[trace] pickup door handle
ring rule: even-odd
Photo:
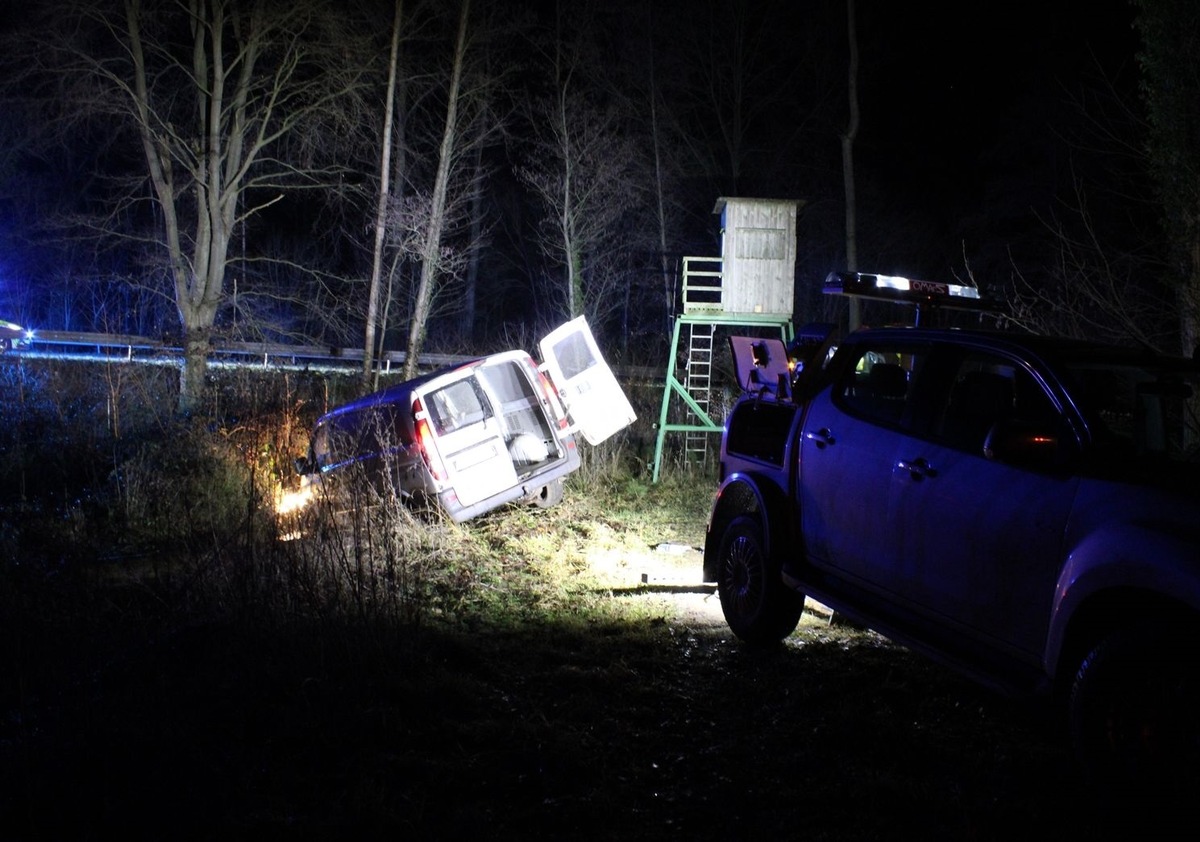
[[[831,431],[827,428],[822,428],[814,432],[810,431],[805,433],[804,438],[813,442],[818,449],[824,449],[826,446],[835,444],[836,440]]]
[[[923,458],[910,459],[912,460],[902,459],[896,462],[896,468],[902,471],[907,471],[913,481],[920,481],[926,478],[933,478],[937,476],[937,470]]]

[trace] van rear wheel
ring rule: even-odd
[[[534,495],[532,501],[538,508],[549,508],[560,503],[564,495],[564,478],[558,478],[543,486],[538,493]]]

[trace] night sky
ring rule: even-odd
[[[946,239],[945,264],[933,266],[925,253],[898,247],[891,251],[899,264],[884,268],[891,271],[945,272],[962,238],[969,248],[987,250],[1005,247],[1015,225],[1030,225],[1033,210],[1043,213],[1054,205],[1052,190],[1061,186],[1085,123],[1074,105],[1086,87],[1094,92],[1103,73],[1127,99],[1135,96],[1137,35],[1132,26],[1134,10],[1128,0],[1042,3],[1019,1],[948,5],[921,3],[859,3],[861,130],[855,152],[863,187],[859,201],[882,205],[893,219],[907,211],[926,216]]]
[[[1082,81],[1094,79],[1102,70],[1125,83],[1132,79],[1137,39],[1132,27],[1133,11],[1128,0],[1031,4],[1022,0],[939,6],[938,13],[912,15],[913,3],[859,4],[862,63],[860,86],[863,115],[863,154],[883,166],[891,165],[896,180],[942,173],[949,187],[976,174],[980,157],[1002,143],[1038,142],[1038,134],[1051,128],[1050,121],[1062,115],[1064,99],[1077,94]]]

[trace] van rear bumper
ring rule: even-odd
[[[566,446],[567,456],[555,465],[537,472],[513,486],[503,491],[467,506],[461,505],[452,487],[437,495],[440,508],[456,523],[461,523],[486,513],[509,503],[533,497],[538,494],[543,487],[572,473],[579,468],[580,462],[577,446],[572,442]]]

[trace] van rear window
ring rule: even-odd
[[[553,347],[553,355],[561,369],[564,379],[570,380],[596,365],[597,362],[583,334],[579,332],[573,332],[556,343]]]
[[[474,378],[468,378],[451,384],[430,394],[428,398],[428,408],[437,435],[444,435],[492,417],[492,410]]]

